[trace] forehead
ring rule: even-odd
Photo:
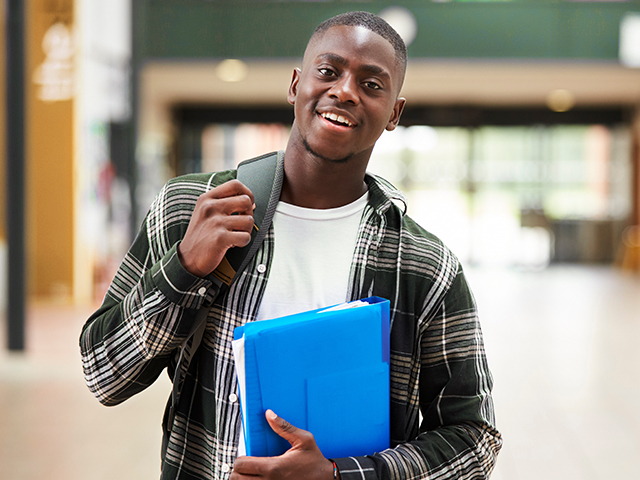
[[[337,54],[352,63],[363,63],[375,65],[385,69],[391,76],[396,77],[401,68],[397,59],[395,50],[389,41],[376,33],[362,26],[347,26],[341,25],[332,27],[323,32],[320,32],[311,38],[304,53],[303,66],[327,54]]]

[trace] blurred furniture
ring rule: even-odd
[[[634,225],[626,228],[623,233],[618,253],[617,264],[623,269],[633,271],[640,272],[640,226]]]
[[[550,220],[550,227],[554,237],[554,252],[551,262],[558,263],[613,263],[616,259],[616,248],[619,243],[623,226],[619,220],[564,219],[559,220]]]

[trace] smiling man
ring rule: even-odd
[[[374,145],[384,129],[393,130],[398,123],[405,101],[398,97],[403,82],[406,60],[402,53],[397,54],[390,42],[378,34],[362,26],[349,26],[339,25],[318,32],[313,36],[305,52],[301,70],[295,69],[287,100],[295,106],[295,121],[287,151],[297,155],[310,155],[316,158],[341,163],[354,162],[361,168],[365,168]]]
[[[491,395],[492,381],[487,365],[475,304],[457,258],[435,237],[416,224],[396,205],[404,199],[389,183],[365,172],[373,148],[382,131],[396,128],[406,100],[399,97],[406,67],[406,47],[396,32],[381,18],[365,12],[352,12],[329,19],[318,27],[307,45],[301,68],[294,70],[287,98],[295,109],[295,119],[279,172],[283,179],[278,205],[265,239],[247,268],[238,273],[228,289],[221,290],[211,275],[230,248],[248,245],[254,224],[254,194],[236,179],[236,171],[192,175],[171,180],[158,196],[99,309],[86,323],[80,339],[86,383],[103,404],[117,405],[153,382],[165,367],[175,381],[180,348],[193,329],[197,312],[206,309],[207,317],[202,343],[195,350],[188,341],[185,355],[191,359],[174,415],[165,414],[161,479],[361,479],[488,479],[502,442],[495,428]],[[279,457],[265,458],[238,456],[240,412],[230,342],[234,328],[245,323],[321,307],[373,295],[391,300],[390,449],[361,457],[325,459],[311,435],[267,411],[267,419],[273,430],[291,443],[291,449]]]

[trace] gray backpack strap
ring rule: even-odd
[[[262,244],[272,222],[281,193],[284,177],[284,151],[279,151],[274,154],[246,161],[240,164],[238,170],[238,179],[253,192],[256,206],[254,213],[254,220],[259,230],[253,232],[253,238],[248,246],[238,250],[247,250],[240,265],[235,271],[240,272],[246,267]]]
[[[213,274],[221,283],[218,296],[224,291],[225,284],[229,285],[237,273],[243,270],[249,263],[261,245],[270,227],[280,195],[284,178],[284,151],[279,151],[239,163],[237,178],[253,192],[256,206],[254,213],[254,221],[257,227],[252,233],[252,240],[246,247],[230,249],[225,256],[223,268],[219,267]],[[182,380],[182,372],[187,370],[191,360],[201,342],[206,326],[210,304],[200,308],[194,321],[193,327],[186,339],[182,344],[173,380],[173,386],[168,421],[169,428],[173,424],[175,409],[179,399]],[[185,351],[191,339],[189,354]]]
[[[280,197],[284,176],[284,151],[279,151],[244,161],[238,165],[237,179],[250,189],[254,196],[256,207],[253,213],[255,226],[258,228],[253,230],[251,242],[247,246],[233,248],[228,251],[220,265],[212,274],[215,278],[229,286],[235,276],[247,266],[261,245],[267,233]]]

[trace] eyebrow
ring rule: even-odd
[[[325,59],[339,64],[343,66],[347,66],[349,64],[348,60],[340,55],[333,53],[329,52],[318,55],[316,58],[321,59]],[[372,74],[382,75],[390,78],[390,74],[382,68],[376,65],[364,64],[358,69]]]

